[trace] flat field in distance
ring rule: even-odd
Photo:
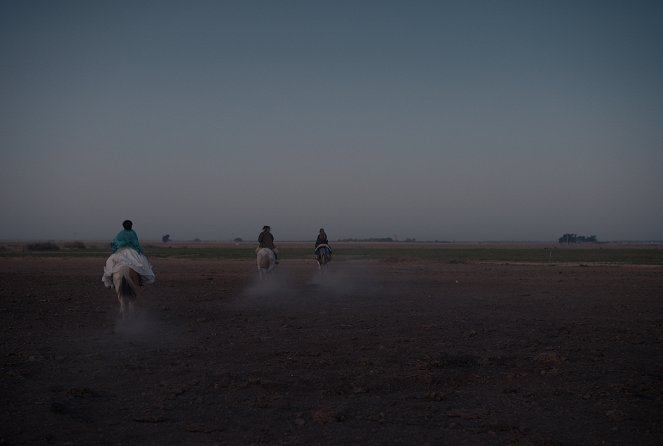
[[[334,258],[339,261],[354,259],[389,261],[408,260],[460,263],[483,262],[516,263],[583,263],[649,265],[663,265],[663,244],[577,244],[573,245],[516,243],[466,243],[462,244],[444,243],[344,243],[330,243],[334,249]],[[250,259],[255,257],[255,243],[190,242],[171,242],[167,243],[148,241],[142,243],[147,257],[203,259]],[[30,242],[0,242],[0,257],[27,256],[60,257],[107,257],[110,253],[109,242],[51,242],[50,246],[58,249],[29,249]],[[277,245],[283,259],[309,259],[312,255],[312,243],[284,242]],[[82,243],[83,248],[75,244]]]

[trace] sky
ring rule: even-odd
[[[563,234],[596,235],[599,240],[663,240],[663,3],[654,1],[442,1],[256,1],[66,1],[0,0],[0,240],[110,240],[129,218],[141,239],[206,240],[256,239],[263,225],[270,225],[276,240],[313,240],[322,226],[331,239],[384,237],[453,241],[554,241]]]

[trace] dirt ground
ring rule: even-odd
[[[314,261],[283,260],[268,282],[258,284],[253,261],[153,259],[157,283],[144,289],[138,303],[140,311],[133,323],[118,323],[118,303],[113,291],[103,288],[101,277],[105,259],[0,258],[0,402],[0,444],[94,444],[309,445],[313,444],[520,445],[659,445],[663,443],[663,275],[662,267],[421,263],[405,259],[390,261],[334,260],[326,277],[319,277]]]

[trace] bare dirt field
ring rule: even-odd
[[[132,323],[119,323],[117,297],[100,283],[105,258],[76,258],[0,257],[0,406],[0,444],[98,444],[307,445],[311,444],[520,445],[663,445],[663,271],[662,267],[553,264],[426,263],[409,259],[332,261],[328,276],[319,278],[314,261],[284,259],[268,282],[257,283],[253,260],[191,260],[153,257],[157,283],[144,289],[139,301],[140,313]]]

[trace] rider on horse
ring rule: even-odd
[[[327,233],[326,235],[324,228],[320,228],[315,244],[315,250],[314,250],[316,257],[318,254],[319,249],[323,246],[327,248],[327,250],[328,248],[330,255],[332,251],[331,248],[328,243]]]
[[[274,253],[275,257],[275,263],[279,264],[278,255],[278,250],[275,248],[273,235],[271,234],[271,230],[270,226],[264,225],[262,231],[259,235],[258,240],[259,244],[259,248],[269,248]]]
[[[113,239],[111,242],[112,255],[107,259],[102,280],[107,288],[114,287],[113,278],[114,274],[119,271],[121,267],[127,266],[140,276],[140,286],[153,283],[156,279],[150,263],[143,251],[136,233],[132,228],[133,224],[130,220],[126,220],[122,223],[123,229]]]

